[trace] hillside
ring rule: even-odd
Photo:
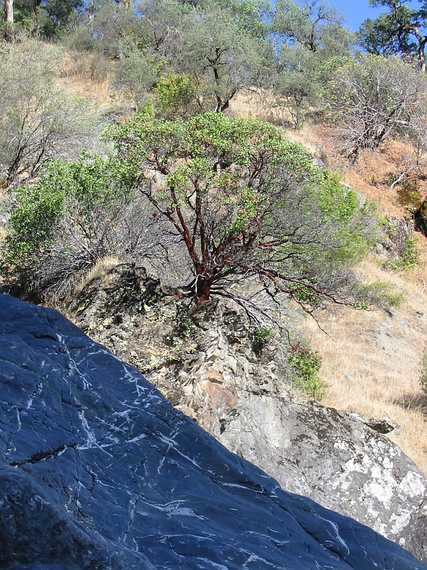
[[[366,418],[386,419],[394,426],[389,435],[415,462],[422,471],[427,475],[427,435],[426,402],[420,381],[423,357],[427,347],[427,239],[417,232],[416,240],[419,259],[415,268],[397,272],[384,269],[384,255],[373,256],[358,268],[359,275],[368,282],[385,282],[402,298],[401,304],[390,311],[378,310],[363,311],[337,307],[331,308],[317,315],[321,329],[313,319],[306,318],[303,327],[306,337],[322,357],[321,377],[327,387],[323,403],[339,410],[357,413]],[[319,125],[307,125],[300,131],[284,128],[287,137],[303,145],[318,158],[340,173],[346,183],[367,199],[375,204],[380,215],[398,219],[408,218],[408,209],[399,190],[391,190],[386,182],[391,173],[397,172],[412,148],[393,141],[380,152],[366,152],[362,160],[352,167],[340,158],[336,151],[330,129]],[[71,92],[87,97],[103,109],[126,108],[126,104],[107,80],[99,82],[90,77],[90,61],[68,62],[63,83]],[[231,107],[231,113],[243,117],[268,119],[279,125],[285,123],[287,116],[276,109],[274,99],[264,93],[253,93],[239,96]],[[421,178],[419,189],[421,194],[427,191],[427,180]]]
[[[427,554],[427,11],[426,0],[380,0],[360,8],[360,29],[349,29],[332,0],[67,0],[0,0],[0,181],[0,499],[0,567],[6,570],[245,569],[424,570]]]
[[[390,311],[357,311],[347,308],[336,307],[317,315],[323,332],[313,319],[306,319],[304,327],[312,345],[322,356],[321,376],[327,387],[324,403],[340,410],[358,413],[367,418],[388,419],[394,427],[389,434],[427,475],[427,401],[420,382],[424,355],[427,348],[427,239],[419,232],[416,237],[419,260],[416,266],[407,271],[394,272],[383,268],[384,257],[377,255],[362,263],[358,270],[363,279],[369,282],[378,281],[387,283],[402,296],[402,303]],[[337,155],[331,130],[321,125],[307,125],[300,131],[285,129],[286,135],[307,148],[317,157],[339,172],[347,184],[376,205],[381,215],[401,219],[409,217],[408,209],[399,189],[391,189],[387,182],[391,174],[398,173],[412,149],[403,143],[392,142],[379,153],[367,152],[355,166],[350,166]],[[261,117],[279,124],[286,123],[287,115],[277,110],[272,97],[257,93],[244,95],[234,103],[233,112],[246,117]],[[425,176],[419,180],[420,195],[427,193],[427,180]],[[422,163],[425,174],[427,165],[425,156]]]

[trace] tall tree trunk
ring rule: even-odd
[[[13,36],[14,14],[14,7],[13,0],[4,0],[4,18],[6,26],[5,27],[5,39],[11,40]]]
[[[5,21],[8,26],[12,27],[14,23],[14,7],[13,0],[4,0],[4,17]]]

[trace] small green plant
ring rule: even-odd
[[[191,111],[191,108],[194,103],[196,95],[196,90],[193,82],[191,78],[185,75],[170,74],[159,79],[154,89],[155,101],[162,115],[173,116],[181,114],[186,114],[186,111]]]
[[[404,244],[401,252],[398,258],[390,261],[386,263],[386,268],[395,271],[406,271],[412,269],[417,266],[418,262],[418,253],[416,243],[413,237],[408,236]]]
[[[261,355],[263,351],[272,339],[274,334],[271,328],[267,327],[260,327],[255,329],[252,335],[252,348],[254,352],[257,356]]]
[[[301,343],[292,346],[289,361],[293,374],[293,382],[296,387],[305,393],[314,400],[319,400],[323,397],[325,390],[319,375],[321,366],[321,358],[319,354]]]
[[[355,308],[362,310],[367,310],[372,306],[378,306],[386,309],[395,308],[399,308],[404,300],[404,294],[398,291],[389,283],[379,280],[373,282],[361,285],[359,289],[360,299],[355,304]]]
[[[54,237],[56,228],[67,212],[72,210],[74,217],[78,216],[79,222],[84,229],[87,238],[93,228],[95,215],[99,217],[100,210],[113,211],[119,202],[125,202],[131,197],[133,182],[132,170],[126,163],[113,158],[103,158],[83,153],[79,161],[72,163],[59,160],[51,162],[36,184],[18,188],[15,193],[16,206],[11,214],[5,248],[2,254],[2,261],[13,268],[18,269],[29,262],[33,263],[45,250],[49,248]],[[95,240],[95,246],[99,246],[99,242]]]

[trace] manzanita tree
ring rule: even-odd
[[[342,186],[337,178],[315,166],[312,158],[301,146],[288,142],[276,128],[258,120],[242,120],[211,112],[185,120],[158,120],[146,112],[109,132],[109,138],[114,141],[120,159],[131,164],[139,173],[138,189],[154,210],[160,224],[167,220],[170,229],[184,248],[190,277],[181,290],[198,304],[203,304],[215,295],[232,298],[250,312],[255,308],[254,297],[243,296],[239,290],[239,283],[251,281],[273,298],[282,293],[289,295],[308,310],[322,298],[340,302],[351,302],[354,290],[348,271],[349,264],[363,251],[371,228],[365,209],[361,207],[355,194]]]

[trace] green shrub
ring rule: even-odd
[[[363,310],[367,310],[371,305],[379,306],[385,309],[395,308],[399,308],[404,300],[404,294],[398,291],[389,283],[380,280],[369,283],[363,284],[359,287],[360,298],[356,304],[356,308]]]
[[[154,93],[155,103],[161,115],[168,116],[185,115],[195,110],[195,104],[196,90],[193,81],[189,76],[183,75],[178,75],[172,73],[161,78],[157,83],[154,89]]]
[[[51,189],[42,183],[34,186],[20,187],[15,194],[16,207],[13,211],[9,222],[5,248],[1,260],[14,268],[23,267],[34,254],[42,254],[42,247],[48,245],[56,224],[64,212],[65,193],[61,190]]]
[[[112,158],[93,157],[85,154],[75,163],[53,161],[36,184],[19,188],[14,195],[15,205],[9,221],[5,243],[1,256],[1,265],[4,273],[11,279],[17,280],[29,292],[39,294],[38,288],[55,287],[57,283],[68,280],[76,271],[88,269],[103,257],[120,253],[115,248],[131,249],[132,243],[127,233],[132,221],[129,216],[128,203],[132,197],[134,178],[131,170],[125,162]]]
[[[319,354],[313,351],[301,343],[299,343],[291,347],[291,352],[289,360],[293,376],[293,382],[295,386],[313,399],[319,400],[323,397],[325,390],[324,386],[320,378],[319,374],[321,366],[321,358]]]
[[[159,78],[161,71],[161,63],[156,61],[148,55],[136,49],[131,49],[127,51],[126,57],[120,60],[118,67],[116,78],[116,83],[118,87],[128,93],[135,103],[138,109],[143,108],[151,99],[151,93]]]
[[[390,269],[394,271],[407,271],[412,269],[417,266],[419,260],[419,256],[415,240],[412,236],[408,236],[399,255],[398,259],[392,260],[386,263],[386,268]]]
[[[302,147],[285,139],[282,132],[270,124],[259,120],[231,118],[221,113],[206,113],[186,119],[164,120],[144,111],[125,124],[111,128],[108,135],[116,146],[118,155],[134,164],[146,181],[148,189],[144,194],[160,214],[158,222],[170,224],[178,234],[195,279],[182,285],[197,303],[203,303],[215,294],[235,298],[236,289],[231,285],[250,276],[261,284],[270,283],[276,294],[287,294],[304,307],[319,303],[320,298],[326,300],[344,295],[345,301],[351,303],[351,293],[349,265],[359,260],[368,249],[373,238],[375,222],[368,208],[351,189],[345,187],[337,176],[316,166],[311,155]],[[154,184],[150,181],[155,171],[163,180],[161,191],[153,192]],[[253,303],[240,297],[237,301],[252,311]]]
[[[253,331],[252,338],[252,348],[254,352],[257,356],[260,356],[273,337],[274,333],[272,329],[268,327],[259,327]]]

